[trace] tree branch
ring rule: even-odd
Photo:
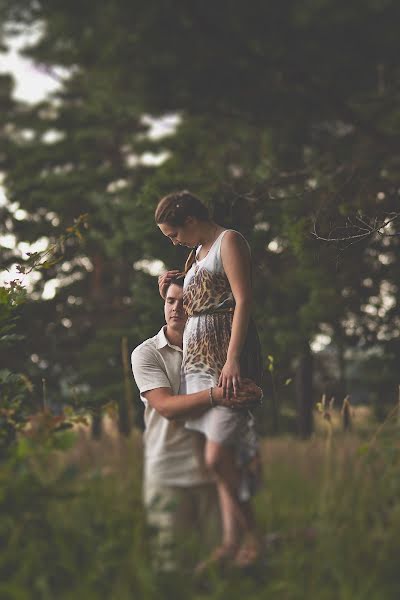
[[[363,227],[354,224],[348,217],[348,223],[351,225],[344,227],[336,227],[332,229],[328,237],[324,237],[318,233],[316,220],[314,220],[312,234],[318,241],[333,242],[351,241],[354,243],[361,241],[376,234],[382,237],[400,237],[400,232],[390,233],[383,231],[386,227],[400,218],[400,213],[391,213],[390,218],[386,218],[382,221],[378,221],[378,217],[374,217],[373,225],[360,216],[356,216],[357,220],[365,226]],[[349,230],[351,231],[346,235],[340,234],[333,236],[333,232],[339,232]]]

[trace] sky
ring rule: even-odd
[[[14,98],[18,100],[32,103],[37,102],[43,99],[50,93],[56,90],[60,83],[44,72],[29,59],[19,54],[19,50],[27,44],[32,43],[40,36],[40,31],[37,27],[16,37],[6,39],[6,44],[10,46],[7,53],[0,53],[0,73],[8,72],[12,74],[15,79]]]

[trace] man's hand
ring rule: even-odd
[[[262,391],[251,379],[241,379],[240,389],[238,388],[236,396],[232,396],[228,398],[225,397],[223,387],[213,387],[213,397],[216,405],[239,409],[258,404],[262,398]]]
[[[158,277],[159,292],[162,298],[165,299],[167,290],[173,278],[174,278],[181,274],[182,273],[178,270],[169,270],[163,274]]]

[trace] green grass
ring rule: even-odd
[[[0,557],[0,599],[59,600],[111,600],[179,598],[246,600],[273,598],[285,600],[397,600],[400,596],[400,579],[397,574],[400,545],[400,447],[396,425],[388,423],[373,437],[373,431],[345,434],[336,429],[329,446],[324,423],[319,421],[315,437],[307,442],[284,436],[263,441],[264,483],[255,501],[260,533],[270,541],[262,562],[248,573],[227,572],[223,575],[210,574],[203,590],[197,588],[190,573],[181,572],[167,579],[153,572],[144,515],[141,502],[141,447],[139,434],[123,440],[110,433],[99,442],[90,441],[82,431],[68,450],[44,452],[35,447],[21,451],[18,458],[0,466],[0,534],[3,550]]]

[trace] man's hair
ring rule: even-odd
[[[182,274],[183,275],[178,275],[171,280],[169,284],[167,289],[167,293],[168,293],[169,287],[172,285],[176,285],[183,288],[184,279],[184,275]]]

